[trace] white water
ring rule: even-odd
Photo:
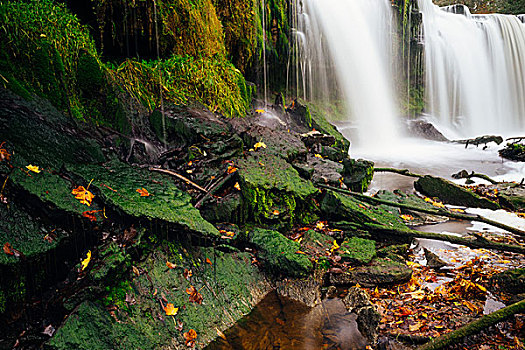
[[[471,15],[467,7],[459,8],[465,15],[450,13],[459,7],[440,8],[433,4],[431,0],[419,0],[420,9],[423,14],[427,79],[427,111],[434,116],[442,127],[454,129],[465,137],[470,137],[495,133],[509,135],[523,133],[525,129],[525,25],[515,16],[495,14],[487,15]]]
[[[319,23],[323,36],[310,38],[316,40],[326,40],[332,56],[340,85],[348,105],[349,120],[356,125],[359,134],[351,141],[368,147],[381,148],[398,137],[396,110],[394,99],[391,67],[393,60],[391,53],[392,14],[390,0],[305,0],[304,3],[311,22]]]

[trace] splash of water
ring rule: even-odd
[[[510,134],[525,131],[525,25],[515,16],[497,14],[485,15],[471,15],[467,7],[460,5],[441,8],[433,4],[431,0],[419,0],[419,6],[423,15],[427,76],[428,112],[434,116],[443,127],[456,129],[463,136],[470,137],[490,133]]]
[[[348,108],[349,118],[356,126],[358,131],[357,135],[351,135],[352,140],[369,147],[382,147],[398,137],[396,109],[394,98],[391,67],[393,62],[391,51],[392,16],[390,0],[306,0],[304,3],[310,24],[318,24],[321,31],[320,35],[308,35],[309,45],[322,45],[326,43],[335,64],[335,70]],[[317,28],[311,25],[312,30]]]

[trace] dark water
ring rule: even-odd
[[[356,315],[348,313],[340,299],[327,299],[312,309],[301,304],[272,292],[267,295],[256,307],[252,312],[231,328],[225,332],[226,340],[219,338],[208,346],[206,350],[275,350],[279,349],[294,350],[306,350],[331,349],[350,350],[365,349],[367,342],[359,332],[355,321]]]

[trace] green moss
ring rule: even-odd
[[[357,264],[361,265],[368,264],[376,255],[375,242],[371,240],[356,237],[352,237],[348,240],[346,240],[340,245],[339,253],[344,261],[348,261],[352,264]]]
[[[275,156],[262,154],[260,156],[237,161],[241,183],[241,188],[243,199],[243,204],[248,213],[248,217],[252,218],[259,223],[280,222],[282,227],[290,227],[295,223],[303,223],[310,222],[316,218],[316,209],[312,199],[319,192],[310,182],[302,179],[295,170],[285,161]]]
[[[282,275],[296,277],[302,277],[307,276],[312,269],[312,264],[308,258],[303,254],[296,254],[300,249],[300,244],[285,237],[278,232],[269,230],[255,229],[249,235],[249,241],[257,247],[258,251],[258,257],[265,263],[265,267],[272,273],[278,275]]]
[[[96,188],[104,200],[128,215],[153,219],[160,219],[169,223],[173,223],[200,235],[215,237],[219,236],[217,229],[203,219],[197,209],[192,206],[190,196],[177,188],[168,177],[142,169],[136,169],[118,161],[112,161],[104,167],[96,165],[72,165],[67,168],[80,175],[88,182],[95,178],[91,186]],[[140,188],[146,188],[151,195],[143,198],[136,190]]]
[[[349,151],[350,143],[328,120],[327,115],[332,119],[337,119],[338,115],[341,114],[340,107],[334,106],[335,105],[328,106],[317,103],[308,103],[310,119],[309,125],[316,130],[326,134],[334,136],[337,142],[333,146],[341,151],[345,155],[347,155]]]
[[[387,225],[388,227],[406,229],[406,227],[397,216],[380,207],[375,207],[357,200],[351,197],[347,196],[331,191],[327,191],[321,203],[321,211],[328,217],[335,220],[345,220],[354,224],[356,228],[362,228],[366,230],[366,224],[370,223]]]
[[[76,72],[77,76],[76,79],[79,90],[82,91],[83,95],[87,97],[92,97],[96,95],[102,88],[105,82],[105,79],[99,63],[96,57],[87,52],[83,51],[80,55],[78,62],[78,67]]]

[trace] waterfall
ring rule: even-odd
[[[392,70],[394,60],[392,56],[392,17],[390,0],[303,0],[305,8],[302,19],[303,27],[299,28],[299,39],[308,41],[301,52],[303,57],[301,70],[308,81],[321,91],[326,87],[330,88],[330,83],[322,80],[323,73],[314,73],[307,70],[314,66],[325,68],[329,65],[329,61],[321,61],[324,51],[329,50],[337,77],[337,83],[341,88],[348,109],[349,119],[358,129],[357,135],[352,135],[352,140],[361,145],[381,147],[397,137],[396,107],[394,101]],[[303,58],[309,58],[309,62]]]
[[[426,63],[427,112],[434,117],[441,126],[455,130],[460,136],[469,137],[490,133],[508,134],[525,131],[525,26],[517,16],[496,14],[484,15],[472,15],[467,7],[458,5],[441,8],[433,4],[431,0],[419,0],[419,6],[423,16],[423,23]]]

